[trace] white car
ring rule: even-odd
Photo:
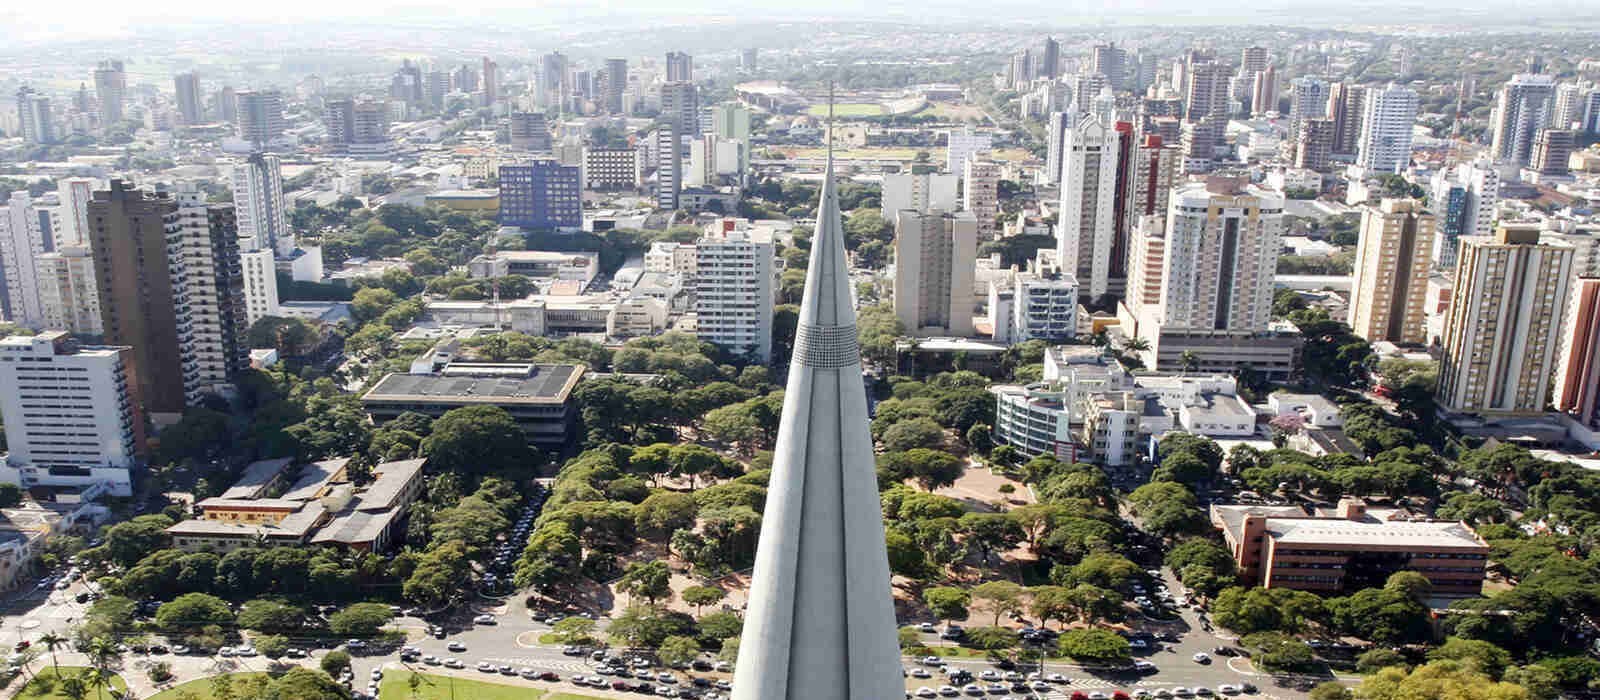
[[[1242,686],[1231,684],[1223,684],[1218,687],[1218,692],[1228,695],[1235,695],[1242,692]]]
[[[1002,677],[1000,673],[992,669],[986,669],[978,674],[979,678],[985,681],[999,681]]]
[[[1147,700],[1155,696],[1150,691],[1143,689],[1137,689],[1132,692],[1132,697],[1138,700]]]
[[[1211,657],[1204,652],[1197,652],[1192,657],[1193,661],[1200,664],[1207,664],[1211,663]]]
[[[446,668],[459,669],[465,668],[464,663],[457,659],[452,657],[453,658],[446,658],[443,663]]]
[[[932,673],[924,667],[918,667],[913,667],[910,671],[910,675],[917,678],[932,678]]]
[[[1182,698],[1191,697],[1194,695],[1193,691],[1186,687],[1178,687],[1173,689],[1174,696]]]
[[[481,672],[487,672],[492,673],[496,671],[496,667],[492,664],[486,661],[482,661],[477,664],[477,670]]]
[[[1195,694],[1201,697],[1209,697],[1214,695],[1213,691],[1209,688],[1204,686],[1194,688]]]
[[[945,685],[939,688],[938,692],[941,697],[959,697],[960,691],[953,686]]]
[[[1094,692],[1090,692],[1087,696],[1089,700],[1109,700],[1109,696],[1102,692],[1096,691]]]
[[[916,697],[927,698],[933,698],[938,696],[938,693],[932,688],[924,686],[919,688],[915,693]]]
[[[491,625],[498,624],[494,616],[487,614],[482,614],[474,617],[474,623],[482,625]]]
[[[424,664],[429,665],[438,665],[442,662],[438,657],[431,655],[424,655],[421,660]]]
[[[377,680],[381,680],[383,676],[383,670],[380,668],[374,668],[371,673],[371,679],[375,681]]]

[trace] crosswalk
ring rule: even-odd
[[[593,670],[590,666],[580,661],[560,660],[545,658],[521,657],[490,657],[483,660],[496,665],[508,665],[519,668],[528,667],[535,669],[569,673],[581,673]]]

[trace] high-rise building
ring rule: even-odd
[[[895,244],[894,313],[908,334],[967,337],[973,335],[974,284],[978,223],[971,212],[952,214],[934,210],[925,213],[911,210],[896,211]]]
[[[284,115],[284,100],[281,92],[277,90],[240,91],[236,94],[237,106],[237,133],[239,138],[251,143],[259,148],[282,137],[286,126]]]
[[[181,413],[186,404],[184,393],[185,379],[183,355],[179,341],[177,302],[178,297],[168,259],[167,236],[178,232],[177,204],[170,193],[153,193],[114,179],[107,190],[97,191],[89,205],[89,238],[95,261],[95,279],[102,312],[102,326],[106,343],[131,346],[136,386],[136,401],[151,413],[174,415]]]
[[[1059,183],[1061,175],[1062,159],[1062,150],[1065,144],[1067,131],[1075,124],[1076,107],[1063,111],[1050,112],[1047,128],[1046,140],[1047,144],[1046,166],[1044,174],[1045,183],[1052,185]]]
[[[88,203],[92,200],[95,181],[91,178],[74,177],[57,180],[58,199],[61,210],[61,225],[55,232],[54,239],[56,247],[68,245],[87,245],[89,225],[88,216]]]
[[[697,88],[695,84],[685,81],[667,82],[661,86],[661,106],[662,118],[672,125],[675,133],[680,136],[696,136],[700,134],[700,114]]]
[[[1112,90],[1119,91],[1125,90],[1128,75],[1127,64],[1127,53],[1125,49],[1117,47],[1114,43],[1094,45],[1091,51],[1090,73],[1104,75]]]
[[[1060,43],[1052,37],[1047,36],[1043,42],[1039,54],[1039,64],[1035,73],[1035,77],[1053,80],[1057,78],[1060,73]]]
[[[1014,282],[1010,339],[1014,343],[1036,340],[1059,342],[1073,338],[1076,333],[1076,317],[1080,293],[1079,284],[1073,276],[1054,269],[1042,269],[1037,272],[1020,272],[1014,276]]]
[[[1282,194],[1226,177],[1213,177],[1202,183],[1181,184],[1172,191],[1167,216],[1161,319],[1162,329],[1176,329],[1249,333],[1265,330],[1270,319],[1274,274],[1284,228]]]
[[[1008,86],[1015,90],[1025,89],[1030,84],[1034,77],[1034,71],[1036,67],[1033,63],[1032,54],[1028,49],[1022,49],[1012,55],[1007,66],[1006,78]]]
[[[103,334],[100,304],[95,282],[95,262],[87,245],[74,243],[59,245],[56,250],[39,256],[37,266],[40,281],[39,292],[45,328],[59,329],[76,334],[98,336]]]
[[[176,102],[182,123],[186,125],[195,125],[205,123],[205,112],[198,73],[190,71],[176,74],[174,80]]]
[[[1562,83],[1556,87],[1551,125],[1555,128],[1562,129],[1571,128],[1581,120],[1582,114],[1584,91],[1583,86],[1576,83]]]
[[[656,180],[656,205],[658,209],[673,211],[679,207],[683,175],[683,146],[673,126],[669,124],[664,124],[657,127],[652,140],[656,151]]]
[[[1245,74],[1257,74],[1266,70],[1268,66],[1268,53],[1266,47],[1250,46],[1241,50],[1240,73]]]
[[[499,170],[500,225],[539,230],[575,231],[582,228],[582,213],[581,198],[583,186],[579,167],[564,165],[553,159],[536,159],[524,164],[502,165]]]
[[[451,79],[448,73],[436,70],[427,72],[423,76],[424,99],[429,107],[435,111],[443,109],[446,97],[451,91]]]
[[[1279,81],[1276,66],[1269,65],[1262,71],[1253,75],[1251,114],[1257,116],[1277,111],[1279,107]]]
[[[1551,377],[1555,375],[1557,351],[1566,303],[1571,289],[1573,251],[1569,246],[1541,243],[1538,227],[1501,226],[1492,238],[1463,236],[1454,281],[1453,297],[1445,322],[1436,401],[1449,412],[1496,416],[1541,414],[1547,403]]]
[[[389,123],[389,111],[386,103],[374,101],[358,101],[346,98],[328,101],[324,115],[329,144],[335,152],[357,155],[383,155],[389,152],[390,144],[388,133]]]
[[[497,63],[488,57],[482,57],[481,62],[481,77],[483,89],[482,98],[483,106],[492,107],[500,100],[500,80]]]
[[[1590,429],[1600,428],[1600,278],[1584,277],[1576,279],[1564,312],[1564,322],[1560,331],[1552,404],[1556,410],[1565,412]]]
[[[177,304],[176,323],[183,370],[183,388],[186,405],[197,405],[205,395],[225,394],[241,372],[249,367],[248,316],[239,245],[239,234],[234,205],[207,205],[205,193],[194,182],[180,182],[176,192],[176,232],[167,239],[168,266]]]
[[[1419,103],[1417,93],[1410,88],[1391,83],[1387,87],[1368,90],[1364,104],[1361,135],[1356,162],[1370,173],[1392,173],[1401,171],[1409,165],[1411,156],[1413,129]]]
[[[1147,315],[1146,310],[1158,310],[1162,299],[1166,236],[1165,209],[1160,213],[1139,216],[1130,231],[1126,289],[1124,303],[1133,318],[1155,317]]]
[[[1321,172],[1325,172],[1331,169],[1333,148],[1336,132],[1334,119],[1312,118],[1300,122],[1295,136],[1294,167]]]
[[[89,486],[103,484],[112,496],[131,497],[131,472],[140,464],[146,450],[143,415],[137,401],[129,394],[132,383],[131,348],[124,346],[83,346],[63,331],[56,330],[29,337],[13,336],[0,341],[0,413],[3,417],[8,450],[0,478],[27,488],[39,486]]]
[[[996,233],[999,210],[999,198],[998,189],[1000,178],[1000,167],[998,163],[985,160],[969,159],[966,164],[963,180],[963,208],[976,218],[979,238],[986,241],[993,239]]]
[[[1223,143],[1227,121],[1230,73],[1229,66],[1197,55],[1185,64],[1184,114],[1182,139],[1186,158],[1185,172],[1208,170],[1217,150]]]
[[[3,271],[3,285],[0,289],[0,302],[6,319],[21,326],[36,329],[44,328],[44,319],[39,290],[40,285],[37,259],[47,251],[38,212],[26,190],[12,191],[4,206],[0,206],[0,267]]]
[[[120,122],[124,119],[124,104],[126,100],[126,75],[123,62],[119,60],[106,60],[99,63],[93,74],[100,126],[103,130]]]
[[[740,59],[739,66],[741,71],[748,73],[753,73],[759,71],[759,50],[756,46],[740,49]]]
[[[1498,206],[1499,175],[1492,162],[1484,158],[1472,163],[1463,163],[1453,169],[1443,168],[1432,178],[1429,208],[1436,217],[1435,264],[1441,269],[1454,270],[1456,266],[1459,240],[1462,236],[1485,236],[1492,233]]]
[[[463,64],[452,72],[451,77],[452,89],[458,92],[469,94],[478,93],[480,84],[479,73],[471,64]]]
[[[1490,130],[1492,139],[1491,152],[1497,162],[1522,165],[1529,162],[1536,133],[1550,124],[1554,115],[1555,85],[1553,76],[1533,74],[1517,74],[1501,87],[1497,95],[1496,105],[1492,113]]]
[[[624,114],[623,96],[628,86],[628,61],[623,58],[606,59],[604,73],[604,98],[603,102],[605,111],[611,114]]]
[[[694,81],[693,72],[693,56],[683,52],[667,52],[665,60],[665,71],[664,80],[668,82],[690,82]]]
[[[224,86],[219,89],[214,98],[214,107],[216,114],[216,121],[227,123],[233,123],[237,122],[238,111],[237,94],[231,86]]]
[[[1115,211],[1115,227],[1110,262],[1110,288],[1113,293],[1124,294],[1134,253],[1131,249],[1132,230],[1143,217],[1153,215],[1164,221],[1169,198],[1178,169],[1180,157],[1176,148],[1165,145],[1159,135],[1147,134],[1140,140],[1127,122],[1116,125],[1121,136]]]
[[[771,361],[775,278],[774,257],[775,252],[770,230],[752,227],[735,219],[724,219],[713,223],[696,245],[695,303],[697,336],[735,355],[744,355],[764,364]],[[802,341],[796,340],[797,352]],[[818,240],[826,233],[819,231]]]
[[[511,145],[515,148],[536,152],[550,152],[552,148],[552,136],[544,112],[513,112],[509,118],[509,131]]]
[[[585,188],[591,190],[629,190],[638,188],[642,179],[640,163],[638,152],[631,148],[606,148],[584,147],[584,166]]]
[[[1538,131],[1535,137],[1530,166],[1534,171],[1547,176],[1564,176],[1570,173],[1568,165],[1570,157],[1576,146],[1576,135],[1574,131],[1565,128],[1557,129],[1546,128]]]
[[[993,133],[985,131],[975,131],[969,126],[961,130],[951,130],[947,132],[947,148],[946,171],[958,175],[964,171],[966,161],[992,151]]]
[[[17,93],[18,122],[20,134],[25,142],[31,144],[52,144],[58,141],[49,98],[36,92],[25,85]]]
[[[1334,137],[1332,152],[1337,156],[1352,157],[1357,154],[1361,136],[1365,97],[1367,88],[1344,82],[1337,82],[1330,85],[1328,114],[1334,123]]]
[[[535,81],[537,104],[545,109],[555,109],[565,112],[566,97],[571,94],[570,75],[570,67],[567,57],[558,50],[540,57],[539,68],[535,76]]]
[[[1493,232],[1498,215],[1500,184],[1499,172],[1488,159],[1480,159],[1469,164],[1463,164],[1458,170],[1462,182],[1466,185],[1469,196],[1466,213],[1471,235],[1487,236]]]
[[[1322,78],[1311,76],[1302,76],[1291,81],[1290,124],[1291,131],[1297,130],[1300,123],[1307,119],[1326,117],[1331,92],[1329,83]]]
[[[1090,115],[1070,130],[1063,151],[1063,163],[1057,231],[1058,257],[1062,270],[1076,277],[1080,293],[1092,299],[1108,293],[1115,223],[1114,207],[1117,184],[1118,154],[1121,133]]]
[[[959,175],[954,173],[910,172],[884,174],[881,201],[883,217],[890,222],[895,222],[898,211],[905,210],[927,212],[932,210],[955,211],[960,203],[958,196]]]
[[[1386,341],[1397,343],[1424,344],[1427,339],[1424,314],[1427,281],[1434,236],[1434,218],[1417,200],[1384,198],[1378,206],[1364,206],[1360,234],[1353,271],[1349,324],[1355,334],[1371,342]]]
[[[290,226],[283,190],[280,159],[272,154],[254,153],[232,168],[230,181],[240,237],[240,248],[249,251],[264,249],[280,257],[290,257],[296,245],[295,235]]]
[[[425,100],[424,78],[420,67],[412,63],[409,59],[404,59],[401,67],[392,75],[389,95],[391,99],[404,104],[410,110],[421,107]]]
[[[279,315],[279,297],[276,277],[275,258],[271,248],[241,249],[240,260],[247,326],[252,325],[263,317]],[[251,240],[242,237],[241,242]]]
[[[774,466],[753,573],[732,698],[736,700],[795,700],[814,698],[889,698],[905,692],[902,679],[893,673],[900,663],[881,508],[876,491],[869,421],[841,219],[830,167],[825,174],[812,250],[774,454]]]

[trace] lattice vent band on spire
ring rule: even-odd
[[[795,344],[795,361],[804,366],[822,369],[837,369],[860,364],[860,352],[855,325],[816,325],[801,323],[797,329]]]

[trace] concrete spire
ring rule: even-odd
[[[824,180],[765,511],[734,682],[733,700],[896,700],[905,696],[883,526],[840,211],[833,179],[830,142],[828,169]]]

